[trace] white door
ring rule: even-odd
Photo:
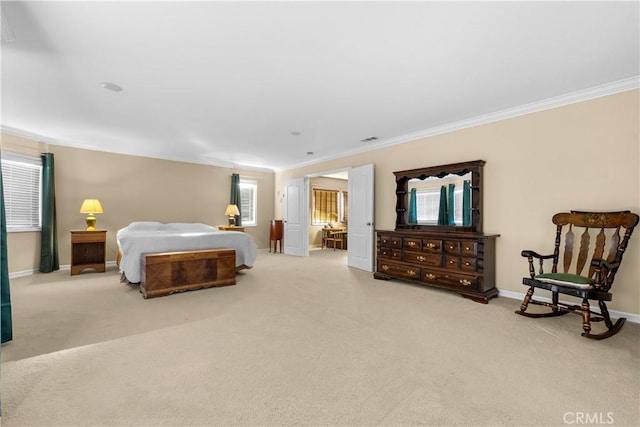
[[[373,272],[374,253],[374,164],[369,164],[363,166],[350,169],[349,173],[348,190],[348,265],[360,269]]]
[[[290,179],[285,182],[284,193],[284,253],[289,255],[304,256],[308,256],[308,239],[307,222],[308,213],[306,192],[307,178]]]

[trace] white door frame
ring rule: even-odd
[[[306,181],[306,195],[307,199],[306,204],[308,210],[309,210],[311,194],[310,187],[309,178],[319,177],[345,171],[349,172],[349,181],[351,178],[351,171],[355,167],[345,167],[305,175]],[[307,221],[305,249],[307,256],[309,252],[309,246],[308,248],[309,241],[308,237],[310,224],[309,215],[306,215]],[[374,205],[375,190],[374,183],[372,183],[372,195],[371,204],[372,214],[373,215],[373,203]],[[372,216],[370,225],[371,230],[372,248],[373,246],[373,217]],[[372,264],[370,268],[364,268],[368,271],[373,271],[373,258]],[[349,255],[349,244],[347,244],[347,255]],[[349,199],[351,200],[352,196],[350,195]],[[373,256],[373,249],[372,250],[372,258]]]

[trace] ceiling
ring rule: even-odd
[[[609,85],[638,80],[640,59],[639,2],[336,2],[212,2],[92,2],[2,2],[3,32],[10,35],[2,43],[1,124],[4,131],[54,144],[222,166],[280,170],[396,143],[505,111]],[[123,88],[120,92],[107,91],[99,85],[107,81]],[[379,139],[362,143],[371,136]]]

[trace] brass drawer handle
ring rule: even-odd
[[[463,286],[467,286],[471,285],[472,282],[470,280],[464,279],[460,279],[459,281]]]
[[[455,249],[455,246],[453,245],[449,245],[449,249]]]
[[[426,273],[425,276],[425,278],[432,280],[436,278],[436,275],[431,273]]]
[[[433,249],[437,247],[437,245],[433,243],[429,242],[426,246],[429,248]]]
[[[426,260],[426,257],[420,255],[420,256],[417,257],[417,260],[422,262]]]
[[[469,247],[465,247],[465,250],[469,251],[472,249]]]
[[[398,241],[393,241],[394,246],[395,245],[398,245]]]
[[[408,275],[413,277],[417,275],[417,273],[413,270],[407,270],[406,272]]]
[[[386,271],[389,270],[390,267],[387,265],[382,265],[381,268]]]
[[[470,266],[471,264],[469,262],[465,262],[466,267],[467,266]]]
[[[450,260],[449,263],[450,264],[455,264],[455,261],[454,260]]]
[[[407,243],[409,247],[410,245],[411,247],[416,246],[416,242],[412,241],[410,241]]]

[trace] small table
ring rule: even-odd
[[[341,249],[345,249],[346,238],[347,234],[347,230],[344,228],[322,228],[322,237],[321,248],[328,247],[331,245],[335,250],[337,241],[340,243]]]
[[[87,231],[85,230],[71,230],[71,259],[70,274],[75,275],[79,274],[86,269],[93,269],[97,272],[106,272],[106,230]]]
[[[218,226],[217,228],[222,231],[236,231],[243,232],[245,231],[244,227],[238,226]]]

